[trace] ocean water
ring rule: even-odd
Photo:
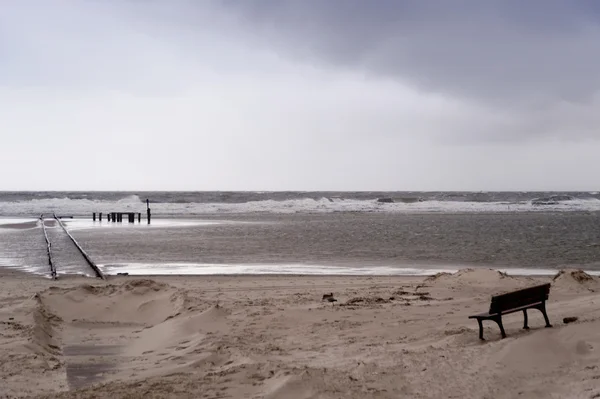
[[[161,216],[197,216],[217,214],[260,213],[318,213],[341,212],[396,212],[400,213],[415,212],[495,212],[600,211],[600,192],[594,192],[134,192],[0,192],[0,216],[37,216],[43,212],[67,215],[86,216],[93,212],[126,211],[145,211],[145,200],[149,199],[154,212]],[[394,202],[379,202],[378,199],[387,199]]]
[[[452,272],[463,267],[489,267],[515,274],[552,274],[558,269],[568,267],[582,268],[595,274],[600,272],[600,194],[596,192],[491,192],[426,192],[122,192],[1,192],[0,197],[0,267],[12,267],[44,275],[48,274],[48,260],[39,215],[43,213],[49,218],[54,214],[73,217],[64,220],[67,228],[97,264],[109,275],[124,272],[132,274],[334,274],[359,275],[428,275],[443,271]],[[93,274],[71,242],[56,224],[47,219],[46,224],[59,274]],[[141,224],[115,223],[92,221],[91,212],[112,212],[141,212],[144,217]],[[146,198],[150,200],[153,217],[151,226],[145,222]]]

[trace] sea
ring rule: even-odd
[[[174,274],[265,274],[424,275],[454,271],[466,267],[488,267],[514,274],[535,275],[553,274],[560,268],[581,268],[593,274],[600,274],[600,192],[327,192],[284,191],[278,192],[162,192],[0,192],[0,267],[16,269],[45,276],[49,275],[46,235],[51,243],[51,253],[58,274],[94,274],[54,216],[60,219],[67,231],[105,274],[127,273],[133,275]],[[108,212],[133,212],[141,214],[142,222],[110,222],[105,219]],[[146,221],[147,205],[152,210],[151,224]],[[102,221],[91,217],[101,212],[105,215]]]

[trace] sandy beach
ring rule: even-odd
[[[347,398],[600,398],[600,279],[569,271],[557,277],[510,277],[489,269],[465,269],[455,274],[430,277],[306,276],[192,276],[112,277],[105,281],[89,278],[64,276],[57,281],[0,268],[0,397],[73,398]],[[504,317],[507,339],[502,339],[495,323],[485,323],[486,342],[478,339],[477,322],[466,317],[488,310],[491,295],[545,282],[552,282],[548,311],[554,327],[546,329],[540,312],[530,311],[530,331],[522,330],[521,312]],[[338,302],[321,301],[324,294],[332,293]],[[563,317],[578,317],[576,322],[566,325]]]

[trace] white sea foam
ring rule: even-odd
[[[220,221],[193,219],[180,219],[158,218],[152,219],[152,224],[148,225],[144,219],[141,223],[137,223],[137,217],[135,223],[131,224],[126,221],[121,223],[109,223],[105,217],[101,223],[99,220],[94,221],[90,218],[80,219],[75,218],[73,219],[64,219],[63,223],[68,227],[70,231],[95,228],[108,228],[112,229],[133,228],[141,229],[148,228],[183,227],[216,225],[218,224],[233,223],[228,221]],[[243,222],[235,222],[239,224]]]
[[[376,199],[364,200],[333,198],[312,199],[307,198],[278,201],[274,200],[254,201],[239,203],[150,203],[154,216],[176,216],[180,215],[197,216],[215,214],[258,213],[319,213],[342,212],[379,212],[402,213],[420,212],[435,213],[536,212],[543,211],[565,212],[580,211],[600,211],[600,200],[594,198],[586,199],[574,199],[547,205],[535,205],[528,201],[515,203],[497,202],[440,201],[436,200],[410,203],[378,203]],[[49,214],[87,216],[94,212],[141,212],[145,215],[146,205],[138,196],[129,196],[117,201],[109,201],[82,199],[56,198],[8,202],[0,202],[0,215],[9,216],[35,216],[43,212]]]
[[[119,264],[111,264],[99,265],[103,272],[110,275],[121,273],[127,273],[131,275],[231,275],[246,274],[250,275],[263,274],[304,275],[333,275],[414,276],[428,276],[443,272],[455,274],[461,267],[432,268],[426,267],[363,266],[359,267],[320,265],[294,264],[217,264],[195,263],[162,263],[158,264],[138,263],[121,263]],[[556,274],[558,270],[550,269],[518,268],[502,269],[497,269],[512,276],[551,276]],[[590,275],[600,275],[600,271],[585,271]]]

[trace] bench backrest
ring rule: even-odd
[[[548,300],[551,285],[549,283],[542,285],[536,286],[508,293],[492,297],[489,314],[499,313],[508,310]]]

